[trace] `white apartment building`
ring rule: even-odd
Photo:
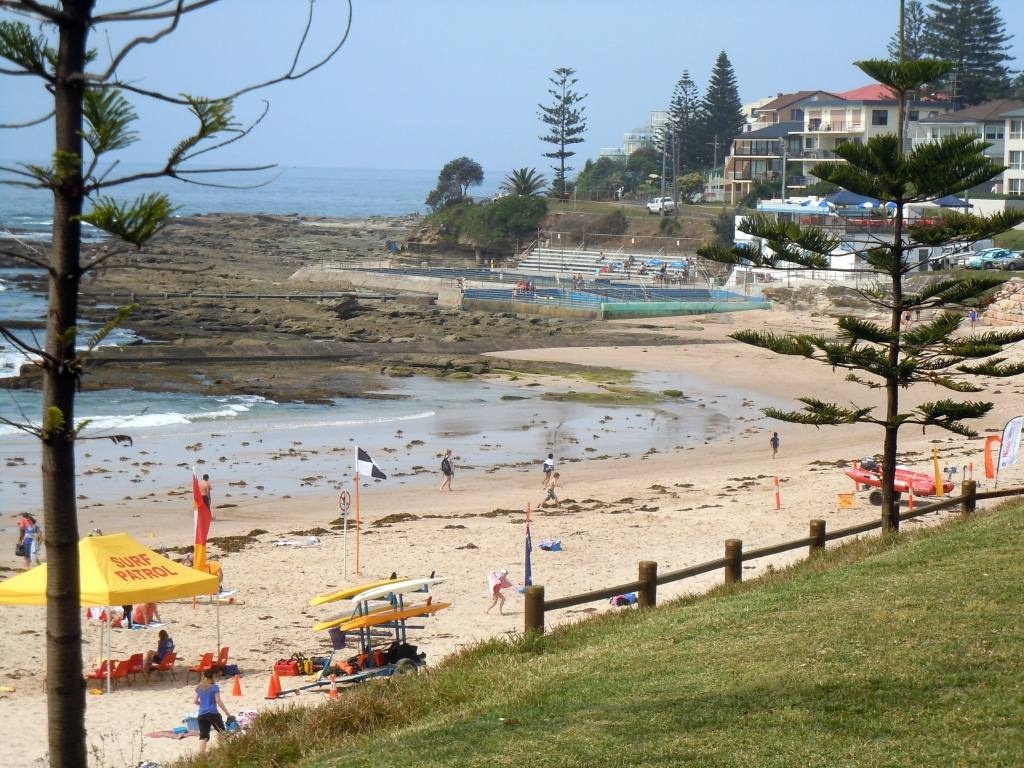
[[[949,136],[961,134],[972,135],[990,144],[985,153],[993,162],[1007,166],[1007,170],[991,182],[988,191],[998,194],[1024,195],[1024,131],[1024,100],[996,100],[954,112],[924,119],[911,128],[911,140],[913,147]]]

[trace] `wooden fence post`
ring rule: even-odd
[[[640,561],[638,569],[638,581],[645,583],[638,592],[638,603],[639,607],[655,607],[657,602],[657,563],[654,561]]]
[[[809,547],[809,556],[826,548],[826,521],[822,519],[812,519],[810,522],[810,536],[813,540]]]
[[[524,607],[525,621],[525,632],[536,631],[542,633],[544,632],[544,616],[545,612],[544,603],[544,587],[541,585],[533,585],[525,587],[525,603]]]
[[[964,517],[968,516],[976,510],[976,503],[977,485],[976,481],[970,480],[964,480],[961,485],[961,494],[963,498],[961,505],[961,512]]]
[[[738,539],[727,539],[725,542],[725,556],[730,562],[725,566],[724,573],[724,581],[726,585],[742,582],[742,541]]]

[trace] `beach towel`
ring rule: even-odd
[[[313,536],[302,540],[297,539],[279,540],[274,542],[275,546],[283,546],[299,548],[314,547],[318,547],[321,543],[318,537]]]
[[[626,606],[636,604],[638,601],[638,595],[634,592],[614,596],[608,600],[614,606]]]
[[[198,735],[198,732],[190,732],[182,725],[183,730],[174,729],[172,730],[161,730],[145,734],[147,738],[165,738],[178,740]]]

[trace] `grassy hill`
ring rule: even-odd
[[[234,766],[605,766],[865,766],[1018,766],[1024,764],[1024,624],[1020,611],[1024,568],[1020,551],[1024,522],[1020,508],[1007,508],[911,535],[854,542],[757,581],[646,611],[626,610],[544,635],[490,642],[448,660],[417,678],[362,686],[332,705],[267,714],[250,732],[191,765]]]

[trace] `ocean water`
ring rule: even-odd
[[[237,174],[206,179],[220,184],[239,185],[268,181],[266,185],[251,189],[229,189],[189,184],[171,179],[161,179],[124,185],[111,190],[110,195],[120,200],[129,200],[140,194],[159,192],[167,194],[178,209],[175,215],[182,216],[210,213],[243,213],[298,214],[306,216],[345,218],[364,218],[377,215],[394,216],[427,211],[424,200],[437,183],[437,170],[303,168],[288,167],[257,174]],[[6,231],[29,241],[47,240],[52,222],[52,199],[48,193],[0,185],[0,236]],[[475,198],[491,197],[502,181],[502,174],[485,172],[484,184],[470,190]],[[143,166],[127,164],[120,169],[124,175],[144,170]],[[94,240],[100,235],[87,226],[83,235]]]
[[[425,378],[395,379],[388,384],[389,399],[339,399],[330,404],[277,403],[260,397],[147,393],[127,390],[82,393],[76,400],[76,418],[90,421],[81,435],[94,438],[126,433],[133,439],[130,446],[98,438],[77,443],[77,490],[84,505],[101,505],[125,499],[161,498],[163,489],[186,485],[194,464],[213,474],[237,501],[259,497],[259,487],[279,495],[301,496],[336,489],[351,474],[353,445],[365,448],[395,483],[416,482],[421,474],[432,481],[442,450],[452,447],[460,470],[486,473],[499,466],[532,466],[551,450],[566,465],[590,459],[700,449],[704,442],[735,434],[748,425],[734,416],[743,412],[742,393],[701,393],[699,384],[676,376],[650,375],[639,377],[638,385],[656,391],[672,387],[686,390],[691,397],[651,406],[599,406],[542,399],[541,391],[498,380],[446,381]],[[0,515],[39,507],[39,441],[6,425],[0,425],[0,464],[8,468],[0,477]],[[39,422],[40,393],[23,390],[0,391],[0,417]]]

